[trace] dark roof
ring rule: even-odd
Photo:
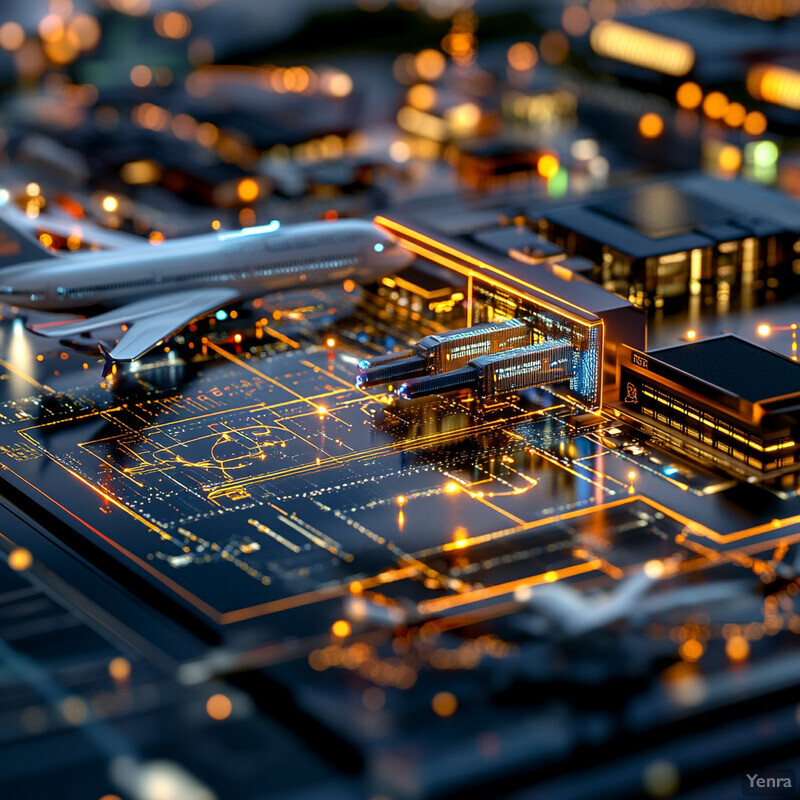
[[[774,352],[733,335],[726,335],[653,351],[647,354],[656,359],[753,403],[800,392],[800,364]]]
[[[687,174],[608,190],[583,198],[566,200],[556,204],[542,204],[529,210],[529,216],[540,218],[604,244],[635,259],[712,246],[722,242],[754,236],[761,237],[788,231],[800,232],[800,203],[784,194],[738,180],[722,180],[703,175]]]

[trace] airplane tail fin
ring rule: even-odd
[[[103,369],[102,376],[103,380],[114,372],[116,362],[111,356],[109,352],[103,344],[99,344],[99,348],[105,359]]]
[[[4,218],[0,217],[0,269],[5,267],[50,257],[57,258],[55,254],[46,248],[32,235],[26,231],[20,229]]]

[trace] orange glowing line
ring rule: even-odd
[[[519,588],[530,587],[560,580],[593,571],[601,569],[603,562],[599,559],[593,559],[587,562],[553,571],[555,575],[552,580],[544,578],[547,573],[519,579],[494,586],[468,592],[460,595],[436,598],[418,603],[417,608],[420,614],[427,615],[446,610],[453,607],[482,601],[504,595],[512,592]]]
[[[275,338],[289,345],[295,349],[300,349],[300,344],[284,334],[265,324],[262,324],[262,329]]]
[[[245,620],[271,613],[279,612],[339,596],[350,594],[350,584],[355,580],[364,588],[371,588],[412,577],[418,573],[418,567],[414,566],[401,569],[389,570],[371,578],[364,579],[356,578],[342,585],[323,590],[316,590],[286,598],[272,601],[241,609],[223,614],[221,620],[222,624],[228,624]]]
[[[215,622],[219,623],[223,615],[206,603],[173,581],[165,575],[81,518],[36,486],[14,471],[8,468],[13,474],[48,500],[91,531],[162,583]],[[94,491],[139,520],[149,527],[155,527],[145,520],[140,518],[132,511],[111,497],[106,495],[96,487],[62,464],[56,462],[64,469]],[[156,527],[156,531],[163,535],[170,536]]]
[[[438,549],[424,552],[428,553],[458,549],[515,534],[529,531],[545,525],[566,520],[609,509],[630,503],[642,498],[637,495],[632,495],[600,505],[593,506],[543,518],[524,524],[516,528],[508,529],[504,531],[498,531],[469,538],[458,543],[447,543]]]
[[[557,296],[541,288],[509,274],[501,269],[430,237],[387,218],[379,215],[373,221],[378,225],[384,227],[396,234],[414,239],[469,263],[483,270],[487,270],[498,274],[507,281],[518,283],[535,292],[550,298],[560,304],[565,304],[585,314],[597,318],[595,314],[571,302]],[[469,275],[468,268],[451,261],[452,267],[463,274]],[[591,322],[579,317],[569,317],[575,321],[590,328]],[[551,309],[569,316],[569,313],[557,307]],[[539,298],[531,297],[532,301]],[[511,288],[505,284],[504,288]]]

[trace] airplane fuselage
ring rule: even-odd
[[[334,223],[309,223],[280,228],[274,224],[240,231],[206,234],[169,241],[157,246],[134,247],[129,250],[95,252],[43,259],[5,268],[0,271],[0,303],[45,311],[65,311],[96,306],[112,307],[159,294],[203,287],[234,287],[243,300],[286,289],[319,286],[349,279],[360,284],[370,283],[406,264],[409,255],[368,221],[348,220]]]

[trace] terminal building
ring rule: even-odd
[[[480,238],[444,234],[411,217],[378,217],[374,221],[423,260],[444,267],[466,279],[465,306],[467,327],[485,323],[500,323],[510,320],[522,320],[531,331],[531,345],[566,339],[573,351],[572,374],[567,392],[580,406],[593,410],[601,408],[604,392],[614,385],[617,347],[623,342],[642,349],[646,348],[645,315],[627,300],[583,277],[586,261],[550,253],[535,237],[516,237],[510,230],[495,226],[496,234],[489,234],[489,230]]]
[[[780,269],[800,265],[795,259],[800,251],[800,202],[771,190],[738,180],[720,180],[695,173],[669,179],[622,187],[557,204],[547,203],[529,209],[528,216],[539,233],[571,255],[585,257],[599,266],[594,278],[609,290],[627,296],[635,305],[661,307],[666,303],[683,304],[706,287],[751,288],[758,282],[771,287]]]
[[[619,400],[616,406],[622,416],[668,446],[707,462],[711,461],[732,475],[754,481],[777,479],[793,480],[789,473],[800,469],[800,363],[730,334],[646,352],[624,345],[620,347],[618,356]]]

